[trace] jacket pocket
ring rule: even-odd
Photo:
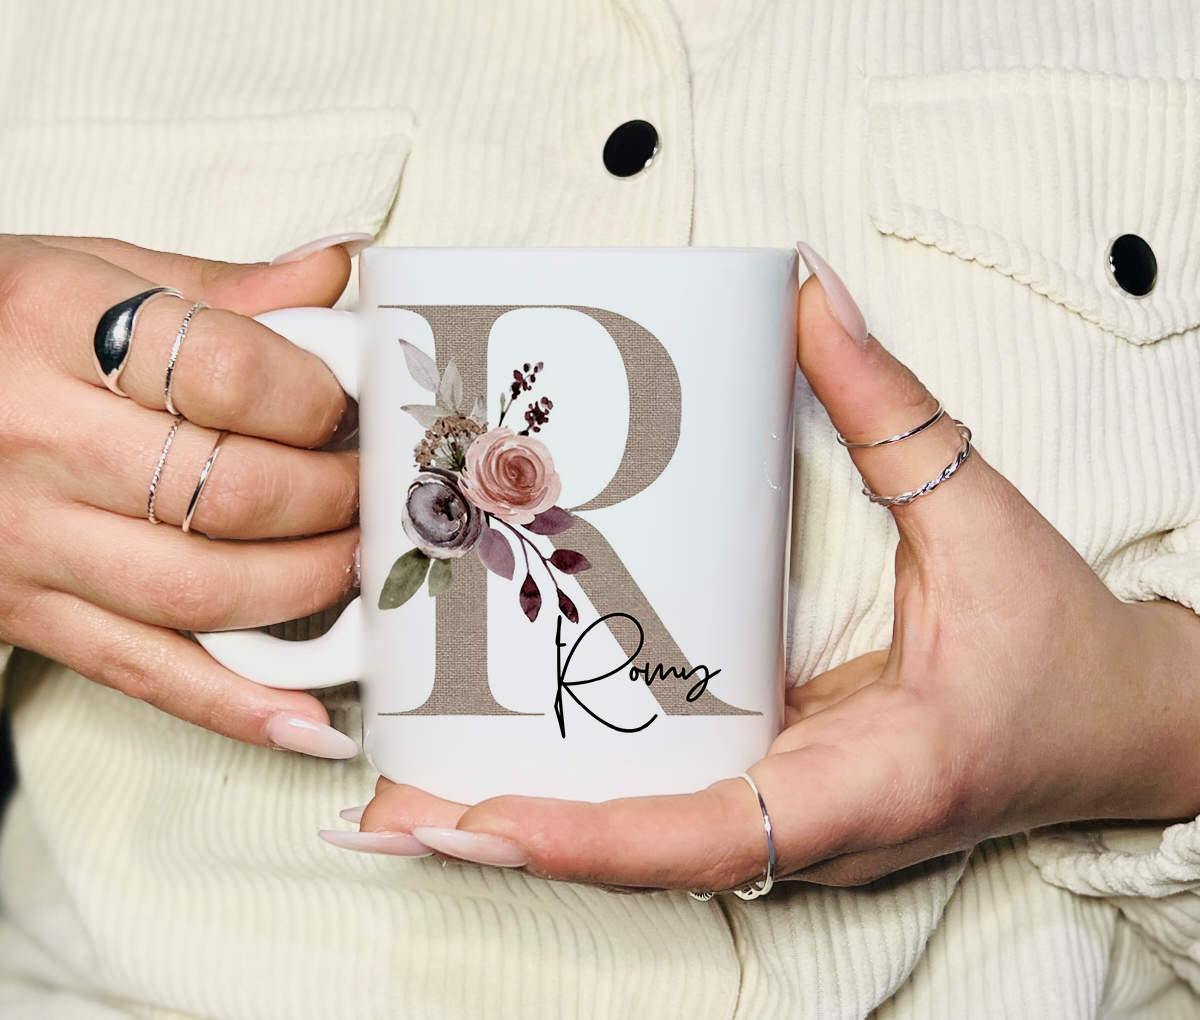
[[[344,231],[378,232],[393,205],[413,137],[413,117],[407,109],[358,109],[267,116],[162,122],[100,121],[0,122],[0,232],[115,236],[146,247],[230,261],[266,260],[307,240]]]
[[[918,241],[997,270],[1116,335],[1141,345],[1200,326],[1200,82],[1038,70],[1016,70],[873,79],[868,88],[870,179],[869,213],[880,232]],[[1109,250],[1115,237],[1135,233],[1154,249],[1158,270],[1156,286],[1140,298],[1119,289],[1109,271]]]

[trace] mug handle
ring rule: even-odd
[[[197,633],[195,638],[218,663],[246,678],[272,688],[295,690],[326,688],[361,678],[362,619],[361,597],[354,599],[326,635],[307,641],[285,641],[256,630]],[[345,392],[356,400],[359,395],[359,378],[363,344],[360,321],[352,312],[322,308],[292,308],[266,312],[255,319],[302,349],[317,356],[328,366]]]

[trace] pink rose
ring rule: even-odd
[[[536,515],[554,506],[561,492],[561,484],[548,449],[542,442],[529,436],[516,434],[510,429],[501,427],[490,430],[474,440],[467,450],[462,486],[467,497],[479,508],[508,523],[525,525],[531,523]]]

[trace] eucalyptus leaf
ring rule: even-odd
[[[428,355],[407,341],[400,338],[399,342],[402,348],[410,374],[416,383],[423,388],[435,393],[439,390],[440,380],[435,361]]]
[[[452,411],[461,413],[463,411],[464,387],[461,374],[455,362],[452,358],[447,365],[438,390],[439,398],[442,405]]]
[[[478,558],[486,568],[510,581],[514,577],[515,557],[510,543],[505,536],[495,529],[489,528],[484,531],[476,550]]]
[[[472,420],[481,425],[485,425],[487,413],[486,410],[486,399],[481,395],[475,398],[473,408],[470,416]]]
[[[432,597],[440,595],[450,590],[452,583],[452,569],[450,561],[445,559],[435,559],[429,569],[428,582],[428,594]]]
[[[413,549],[395,561],[383,586],[379,598],[378,607],[381,611],[397,608],[409,600],[416,592],[424,581],[430,566],[430,558],[417,549]]]
[[[401,409],[414,417],[421,426],[427,429],[431,428],[444,413],[443,410],[433,405],[403,405]]]

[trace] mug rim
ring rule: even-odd
[[[668,246],[605,245],[585,246],[454,246],[428,245],[373,245],[362,250],[361,256],[370,259],[380,252],[412,252],[462,254],[515,254],[519,253],[540,254],[686,254],[773,255],[798,256],[796,247],[741,246],[696,246],[690,245]]]

